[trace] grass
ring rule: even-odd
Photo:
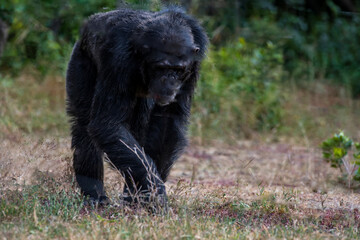
[[[64,89],[65,85],[64,78],[59,76],[50,76],[43,78],[39,81],[39,77],[29,70],[14,81],[13,79],[0,76],[0,90],[2,94],[0,101],[1,105],[0,110],[0,135],[6,134],[21,133],[30,134],[35,133],[39,135],[43,133],[50,133],[57,136],[65,133],[66,134],[68,130],[67,118],[65,112],[65,93]]]
[[[39,185],[28,186],[18,190],[8,191],[2,195],[0,202],[0,216],[2,220],[0,230],[7,239],[21,239],[25,238],[44,239],[86,239],[90,238],[111,239],[239,239],[292,238],[323,239],[338,236],[342,238],[354,239],[358,236],[360,227],[360,214],[358,210],[349,211],[345,210],[317,210],[309,211],[293,204],[296,199],[286,198],[289,192],[283,192],[282,196],[277,196],[259,191],[258,199],[247,201],[239,199],[228,199],[222,190],[214,190],[207,192],[205,196],[197,196],[191,193],[191,186],[183,182],[178,184],[169,194],[171,211],[165,215],[151,215],[141,210],[126,209],[113,206],[98,208],[83,207],[80,195],[71,189],[59,190],[55,184],[48,180]]]
[[[358,113],[355,107],[358,103],[347,98],[331,88],[322,93],[319,88],[294,90],[285,107],[287,127],[280,132],[260,133],[252,132],[252,140],[241,140],[236,133],[228,137],[229,144],[219,141],[206,141],[206,145],[193,135],[192,143],[176,164],[166,185],[169,198],[170,211],[163,215],[150,214],[140,209],[130,209],[119,206],[118,196],[122,189],[123,183],[117,172],[106,166],[106,189],[113,205],[99,208],[84,207],[72,173],[69,130],[64,109],[64,82],[62,78],[48,77],[40,81],[28,75],[23,75],[15,81],[8,79],[0,81],[1,98],[0,116],[0,235],[5,239],[205,239],[291,239],[295,238],[310,239],[357,239],[360,233],[360,189],[349,189],[338,180],[338,172],[321,159],[321,151],[316,147],[319,139],[343,123],[355,132]]]

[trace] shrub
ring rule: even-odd
[[[360,181],[360,143],[352,141],[349,137],[345,136],[343,132],[337,133],[333,137],[326,140],[321,144],[321,146],[323,153],[323,158],[332,165],[330,167],[339,168],[342,173],[348,180],[348,185],[350,188],[352,180]],[[349,152],[353,155],[349,154]]]
[[[204,62],[200,79],[193,113],[196,122],[194,131],[201,134],[201,128],[214,129],[214,133],[222,135],[226,133],[238,135],[243,133],[246,129],[259,130],[271,130],[281,126],[282,108],[282,94],[278,84],[284,73],[282,69],[282,56],[278,48],[270,41],[261,47],[248,42],[243,38],[239,38],[238,41],[232,42],[221,48],[211,50],[208,59]]]

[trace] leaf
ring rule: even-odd
[[[333,149],[333,154],[335,157],[339,159],[344,157],[347,153],[345,149],[337,147],[336,147],[334,148]]]
[[[353,178],[354,180],[359,181],[360,181],[360,168],[358,168]]]
[[[358,142],[356,142],[354,143],[356,150],[360,150],[360,143]]]
[[[330,144],[329,140],[325,141],[324,141],[321,146],[324,150],[324,148],[329,148],[331,144]]]
[[[356,153],[354,153],[353,156],[355,159],[360,159],[360,152]]]
[[[323,157],[327,159],[329,159],[331,157],[331,153],[327,152],[323,152]]]

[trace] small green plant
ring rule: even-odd
[[[340,133],[334,135],[333,137],[326,140],[321,144],[321,146],[323,153],[323,158],[332,165],[330,167],[339,168],[342,173],[347,179],[349,188],[353,180],[360,181],[360,143],[354,141],[348,137],[341,131]]]

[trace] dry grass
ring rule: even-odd
[[[5,138],[0,144],[1,211],[3,220],[0,229],[8,239],[28,238],[85,238],[136,239],[149,238],[153,239],[184,238],[196,239],[243,238],[296,238],[301,237],[306,239],[335,237],[350,238],[359,234],[360,224],[360,197],[359,192],[347,189],[336,181],[336,172],[323,163],[317,150],[286,144],[267,144],[248,141],[243,141],[231,146],[202,146],[192,145],[174,167],[167,185],[170,201],[170,213],[164,216],[152,216],[141,210],[134,210],[117,207],[118,196],[122,188],[122,181],[117,172],[109,167],[106,168],[106,187],[114,205],[96,210],[82,207],[78,193],[72,193],[75,188],[70,167],[71,163],[70,138],[46,139],[41,140],[25,137],[18,142]],[[61,202],[72,203],[70,219],[63,216],[61,212],[68,207]],[[12,202],[22,206],[23,212],[9,211]],[[42,214],[46,219],[39,219]],[[34,186],[41,186],[34,190]]]

